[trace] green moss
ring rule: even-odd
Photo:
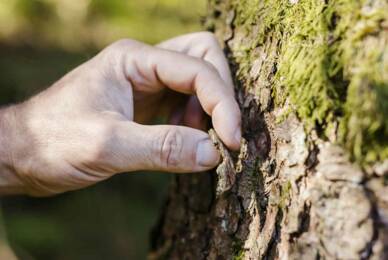
[[[235,260],[240,260],[244,259],[245,254],[245,250],[243,248],[243,242],[240,240],[236,238],[233,243],[232,245],[233,253],[232,259]]]
[[[256,93],[255,88],[261,87],[263,81],[271,87],[276,106],[283,106],[287,100],[290,101],[291,107],[305,124],[307,131],[320,128],[321,137],[325,138],[326,128],[339,125],[339,141],[359,163],[370,163],[388,158],[388,30],[388,3],[384,0],[369,1],[365,0],[327,0],[300,0],[293,4],[285,0],[232,0],[232,8],[236,10],[235,33],[241,40],[232,46],[232,53],[239,66],[237,77],[244,82],[246,90]],[[264,63],[260,67],[260,81],[252,77],[253,62],[260,57]],[[263,59],[259,50],[263,50],[268,56]],[[269,44],[274,41],[278,42],[274,47]],[[276,67],[274,71],[267,69]]]
[[[279,204],[279,208],[284,209],[286,206],[289,200],[292,187],[292,185],[290,181],[287,181],[286,183],[281,186],[280,195]]]
[[[232,260],[240,260],[244,259],[245,251],[243,248],[243,242],[240,240],[236,238],[233,242],[232,246],[233,252]]]
[[[245,256],[245,252],[244,250],[240,250],[236,255],[234,255],[232,259],[235,260],[243,260]]]

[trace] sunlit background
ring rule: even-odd
[[[133,38],[150,43],[155,43],[173,36],[202,29],[200,20],[206,9],[205,0],[8,0],[0,0],[0,105],[21,101],[45,88],[72,68],[92,57],[99,50],[108,44],[120,38]],[[5,224],[11,245],[22,259],[144,259],[147,253],[149,232],[156,220],[166,191],[169,174],[137,173],[118,176],[108,181],[87,189],[45,199],[37,199],[22,197],[1,198]]]

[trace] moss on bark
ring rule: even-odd
[[[267,55],[265,63],[272,64],[268,69],[275,73],[270,82],[270,88],[276,106],[283,106],[288,100],[292,105],[290,109],[297,112],[308,130],[315,128],[321,130],[321,137],[326,137],[339,126],[337,141],[347,148],[353,159],[363,164],[388,159],[388,11],[388,3],[384,0],[340,0],[336,1],[312,0],[235,0],[229,1],[227,9],[235,10],[232,25],[247,39],[244,43],[232,47],[233,57],[240,66],[237,75],[240,80],[249,84],[253,83],[260,73],[265,73],[265,64],[253,64],[258,55]],[[257,47],[264,47],[275,39],[277,43],[273,52],[257,52]],[[257,68],[260,72],[251,72]],[[255,86],[247,87],[253,90]],[[216,1],[211,1],[214,6]]]
[[[388,174],[387,93],[388,89],[387,50],[387,0],[276,0],[211,0],[211,12],[207,18],[207,25],[212,28],[224,46],[236,78],[236,95],[242,111],[242,131],[244,139],[239,154],[223,155],[230,167],[219,167],[216,174],[175,177],[158,232],[153,241],[153,256],[158,259],[166,251],[169,259],[386,259],[388,255],[388,189],[386,178]],[[225,189],[224,175],[234,180]],[[349,155],[358,162],[350,162]]]

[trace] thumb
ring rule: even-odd
[[[162,125],[158,125],[152,126],[142,125],[132,122],[126,122],[121,124],[117,132],[121,145],[121,149],[114,154],[120,153],[126,159],[121,161],[127,163],[123,165],[121,172],[137,170],[155,170],[181,173],[186,172],[198,172],[207,170],[216,166],[219,161],[219,154],[210,139],[208,134],[202,131],[184,126]]]

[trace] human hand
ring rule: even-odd
[[[226,145],[232,149],[238,149],[241,137],[239,108],[234,98],[233,86],[226,60],[214,37],[209,33],[197,33],[176,38],[154,47],[132,40],[121,40],[109,46],[92,59],[75,69],[46,90],[26,102],[0,110],[0,193],[5,194],[25,193],[37,196],[44,196],[85,187],[108,178],[117,173],[141,170],[157,170],[173,172],[190,172],[203,171],[214,167],[219,159],[219,155],[211,142],[207,133],[196,128],[202,128],[202,108],[212,119],[215,130]],[[190,127],[171,125],[142,125],[164,107],[169,95],[174,92],[192,95],[184,109],[180,108],[180,113],[173,111],[172,122],[181,122]]]

